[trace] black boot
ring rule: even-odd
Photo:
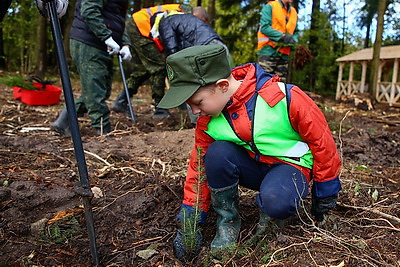
[[[111,132],[111,127],[109,124],[105,126],[102,127],[104,128],[96,128],[96,132],[98,136],[106,135]]]
[[[64,107],[56,121],[51,125],[51,128],[55,131],[64,136],[68,136],[67,137],[71,136],[70,125],[69,126],[68,114],[67,109]]]
[[[118,96],[114,102],[111,107],[111,111],[112,110],[116,112],[125,114],[129,116],[131,115],[130,113],[127,97],[124,89]]]
[[[152,119],[163,119],[171,115],[167,109],[157,108],[158,103],[162,100],[160,99],[156,99],[155,102],[155,110],[153,114]]]

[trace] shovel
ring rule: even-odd
[[[130,99],[129,91],[127,85],[124,70],[122,60],[122,55],[120,54],[118,54],[118,60],[121,74],[124,88],[126,94],[127,100],[128,105],[131,117],[131,121],[134,122],[135,122],[134,114],[132,108],[132,107]]]
[[[57,13],[55,0],[48,0],[46,1],[42,1],[46,3],[45,7],[47,11],[47,17],[50,18],[52,32],[57,56],[58,66],[60,70],[62,84],[66,105],[70,127],[72,140],[73,140],[74,150],[78,166],[80,181],[76,187],[74,188],[75,192],[81,196],[84,208],[85,219],[88,232],[91,253],[92,257],[93,265],[98,266],[99,263],[96,244],[96,240],[93,215],[91,201],[93,194],[90,188],[90,184],[88,174],[78,123],[69,72],[64,49],[59,21]]]

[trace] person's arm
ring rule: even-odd
[[[297,21],[295,29],[293,34],[292,37],[297,44],[298,42],[299,31],[298,26],[298,21]]]
[[[337,194],[341,189],[341,184],[339,178],[339,174],[341,163],[335,143],[324,115],[317,105],[299,87],[295,86],[291,90],[291,96],[289,117],[293,127],[299,133],[303,140],[308,144],[313,156],[314,163],[312,171],[313,182],[313,193],[316,197],[321,198],[332,196]]]
[[[127,45],[131,46],[131,41],[128,34],[127,29],[125,26],[124,32],[122,38],[122,44],[123,46]]]
[[[342,189],[339,177],[340,166],[341,164],[336,146],[330,130],[323,113],[310,97],[309,98],[299,87],[293,87],[291,91],[290,112],[290,120],[294,128],[298,131],[302,138],[308,145],[312,152],[314,164],[312,171],[312,176],[313,180],[312,187],[312,198],[311,213],[319,223],[324,221],[326,214],[337,205],[338,192]]]
[[[167,56],[172,54],[178,52],[177,26],[176,28],[175,26],[175,22],[173,16],[183,16],[181,15],[172,15],[171,17],[163,18],[160,23],[159,28],[160,39],[164,47],[164,51]]]
[[[101,12],[105,4],[106,0],[82,0],[81,5],[80,13],[83,19],[90,30],[94,33],[96,37],[103,41],[107,40],[112,35],[112,31],[109,29],[107,27],[104,23],[103,17]]]
[[[199,117],[196,123],[195,136],[195,144],[193,149],[191,153],[189,164],[184,187],[184,195],[183,204],[190,206],[198,206],[202,211],[207,212],[210,204],[210,191],[207,185],[206,179],[203,183],[198,183],[200,175],[198,172],[199,168],[198,167],[199,159],[199,150],[203,157],[207,150],[209,145],[214,141],[211,137],[204,132],[207,128],[207,125],[210,119],[209,117],[203,116],[199,116]],[[196,187],[200,184],[200,190]],[[200,169],[204,170],[204,166]],[[195,203],[198,201],[199,199],[199,203]]]
[[[267,36],[273,41],[278,42],[282,37],[283,35],[284,34],[272,28],[272,9],[271,5],[267,4],[262,8],[261,14],[260,25],[260,29],[263,34]]]

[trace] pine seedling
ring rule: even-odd
[[[9,75],[10,76],[5,76],[0,78],[0,83],[4,84],[10,87],[14,87],[14,86],[22,88],[26,90],[41,90],[37,88],[30,82],[29,82],[22,77],[23,76],[17,75],[13,76]]]
[[[200,220],[201,212],[200,205],[203,201],[202,191],[201,189],[206,181],[206,177],[204,169],[203,160],[203,149],[198,147],[197,152],[197,165],[196,169],[197,175],[197,183],[194,187],[194,192],[196,192],[196,201],[194,207],[194,212],[188,216],[187,211],[183,209],[183,223],[182,227],[184,231],[183,242],[186,248],[186,252],[190,255],[195,256],[198,251],[196,251],[199,247],[199,243],[201,243],[201,229],[198,223]]]

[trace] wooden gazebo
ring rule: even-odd
[[[363,93],[368,92],[367,73],[368,67],[372,61],[373,55],[373,48],[367,48],[336,59],[339,64],[339,69],[336,95],[336,99],[338,99],[343,95],[352,95],[358,93]],[[392,46],[381,47],[380,56],[380,60],[376,90],[376,100],[381,103],[386,103],[392,106],[400,106],[400,82],[397,81],[399,75],[400,45]],[[355,77],[355,69],[356,65],[361,65],[361,76],[359,80]],[[348,80],[343,80],[343,73],[347,64],[351,65],[349,66]]]

